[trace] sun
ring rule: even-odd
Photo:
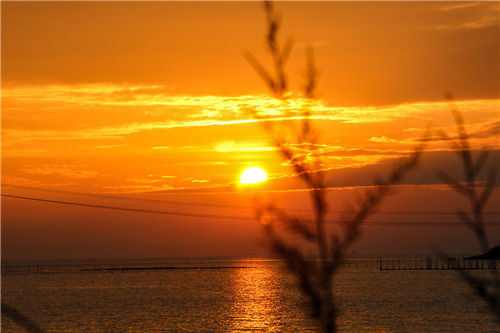
[[[240,178],[240,183],[245,184],[252,184],[261,182],[267,180],[267,176],[265,172],[260,168],[258,167],[251,167],[249,168],[245,169]]]

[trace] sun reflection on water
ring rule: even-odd
[[[280,290],[284,288],[285,282],[279,272],[279,270],[259,267],[239,270],[235,271],[234,278],[231,284],[233,288],[233,302],[229,318],[231,318],[230,331],[266,331],[270,332],[275,331],[280,327],[284,320],[282,311],[283,301]]]

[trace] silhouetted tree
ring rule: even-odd
[[[31,333],[43,333],[44,331],[38,324],[26,315],[21,312],[14,307],[2,301],[1,304],[1,311],[2,317],[8,318],[12,320],[20,327]]]
[[[458,155],[462,165],[464,174],[463,182],[456,180],[443,171],[438,171],[438,176],[447,184],[458,193],[466,198],[469,204],[472,213],[468,213],[461,209],[457,211],[457,215],[467,228],[474,234],[479,246],[483,253],[486,253],[490,248],[484,221],[484,208],[491,196],[496,180],[497,171],[493,166],[489,171],[487,180],[485,186],[480,186],[477,177],[486,164],[489,157],[489,152],[484,148],[475,160],[472,155],[469,139],[464,120],[462,115],[456,107],[452,94],[448,93],[446,96],[451,106],[456,125],[457,135],[457,140],[453,139],[444,133],[441,134],[444,139],[450,142],[450,148]],[[467,271],[458,271],[462,277],[473,289],[478,296],[487,303],[490,308],[500,323],[500,276],[496,270],[490,270],[490,275],[489,279],[482,279],[473,275]]]
[[[270,203],[260,203],[256,209],[257,218],[261,221],[271,249],[275,254],[284,259],[289,269],[297,278],[300,289],[307,299],[309,311],[323,332],[334,332],[336,328],[336,319],[338,312],[333,291],[334,278],[342,262],[343,255],[360,237],[362,223],[371,215],[390,192],[390,186],[399,183],[408,172],[416,167],[424,148],[425,142],[417,146],[412,154],[393,169],[387,178],[376,181],[373,187],[365,191],[364,195],[354,208],[354,213],[341,216],[342,224],[339,232],[333,233],[328,232],[325,227],[325,220],[328,210],[326,195],[327,187],[325,172],[321,168],[321,155],[318,150],[319,144],[317,131],[313,128],[310,118],[311,111],[306,104],[302,110],[302,118],[299,126],[295,129],[296,137],[289,138],[271,122],[264,122],[266,128],[284,158],[293,169],[294,173],[308,188],[314,215],[310,220],[301,219]],[[276,13],[272,2],[266,1],[264,5],[267,22],[266,48],[272,58],[273,72],[268,71],[250,52],[245,57],[267,85],[273,96],[286,105],[289,93],[285,67],[294,41],[289,37],[282,48],[277,38],[281,22],[281,18]],[[312,49],[307,49],[306,83],[303,90],[304,97],[312,102],[317,84],[318,74],[314,61]],[[307,147],[311,151],[307,158],[302,158],[293,151],[296,146]],[[308,246],[316,249],[315,257],[320,260],[313,260],[305,253]],[[286,234],[296,235],[295,241],[290,241]],[[256,112],[252,112],[254,117],[265,119]],[[306,242],[306,247],[299,245]]]

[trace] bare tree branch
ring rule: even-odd
[[[458,193],[466,197],[472,210],[472,214],[468,214],[461,210],[457,214],[458,217],[472,232],[484,254],[490,249],[484,221],[484,208],[490,197],[495,183],[497,171],[495,168],[491,168],[488,177],[486,185],[482,190],[479,189],[477,179],[479,173],[486,163],[489,156],[488,152],[484,149],[475,161],[472,156],[469,140],[469,136],[467,132],[463,116],[457,109],[452,95],[449,92],[446,97],[450,103],[452,113],[455,120],[459,143],[450,147],[453,149],[460,148],[457,152],[461,160],[464,174],[464,183],[462,184],[452,178],[442,171],[438,171],[438,176],[447,184]],[[482,300],[486,302],[500,323],[500,276],[496,270],[490,270],[490,278],[486,280],[476,277],[466,271],[459,271],[459,273],[466,282]]]
[[[28,332],[33,333],[41,333],[45,332],[39,327],[39,325],[26,315],[21,312],[14,307],[2,301],[1,304],[1,314],[6,317],[14,321],[18,325],[23,328]]]
[[[394,169],[386,178],[375,182],[375,188],[366,191],[354,214],[341,216],[342,221],[341,232],[329,234],[325,226],[325,219],[328,209],[326,194],[327,186],[321,160],[318,135],[310,120],[311,110],[306,107],[301,110],[302,118],[296,136],[291,138],[285,136],[271,125],[266,126],[274,144],[279,148],[283,158],[292,168],[296,177],[302,181],[309,190],[310,202],[314,212],[312,220],[314,228],[304,225],[302,220],[273,205],[257,205],[257,218],[262,221],[265,233],[271,250],[285,261],[290,271],[294,273],[301,291],[308,301],[310,312],[323,332],[335,332],[337,312],[333,288],[335,274],[342,263],[344,254],[361,237],[361,226],[368,216],[374,213],[382,201],[390,192],[390,186],[399,183],[407,173],[417,166],[426,143],[425,135],[421,144],[417,146],[412,154],[398,165]],[[288,41],[281,53],[277,37],[282,19],[276,15],[272,3],[266,1],[264,6],[267,20],[266,47],[270,54],[275,67],[275,76],[270,75],[253,57],[248,60],[267,84],[272,94],[285,104],[288,93],[284,66],[292,45]],[[318,76],[312,47],[306,53],[307,71],[303,94],[309,100],[314,99]],[[289,243],[285,240],[287,234],[295,235],[315,248],[315,260],[308,259],[304,250],[297,244]],[[308,145],[310,152],[306,158],[297,155],[293,147]],[[252,112],[253,117],[258,117],[257,112]],[[281,227],[281,234],[275,229]]]

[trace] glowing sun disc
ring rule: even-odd
[[[240,183],[245,184],[252,184],[261,182],[267,180],[267,176],[265,172],[260,168],[256,167],[250,167],[245,170],[242,174],[240,178]]]

